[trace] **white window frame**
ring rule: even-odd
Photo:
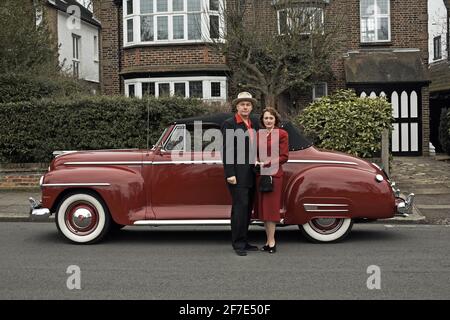
[[[93,39],[94,43],[94,62],[99,62],[99,42],[97,34],[96,36],[95,34]]]
[[[200,0],[201,6],[200,11],[187,11],[187,0],[183,0],[183,11],[173,11],[173,4],[172,0],[168,0],[168,12],[156,12],[157,0],[153,0],[153,13],[145,13],[141,14],[140,0],[133,0],[133,14],[127,14],[126,5],[127,7],[127,0],[123,0],[123,46],[127,47],[136,45],[169,44],[198,43],[217,41],[224,41],[224,16],[223,11],[225,0],[219,0],[219,11],[213,11],[209,10],[210,0]],[[192,13],[196,13],[200,14],[201,19],[200,28],[200,39],[188,40],[188,15]],[[141,41],[141,17],[145,16],[153,16],[153,41]],[[168,16],[168,40],[157,40],[157,17]],[[173,16],[184,16],[184,37],[181,39],[174,39],[173,20]],[[211,14],[219,16],[219,39],[212,40],[209,35],[210,19]],[[127,30],[128,30],[127,23],[129,19],[133,20],[133,41],[128,41]]]
[[[203,76],[197,77],[183,77],[149,78],[144,78],[128,79],[124,81],[125,87],[125,96],[129,97],[128,85],[133,84],[135,85],[135,97],[142,98],[142,83],[149,82],[155,82],[155,97],[159,97],[159,84],[164,83],[169,83],[170,87],[170,96],[174,96],[175,92],[175,83],[185,83],[185,97],[189,99],[189,82],[194,81],[202,81],[202,88],[203,96],[202,100],[212,102],[226,102],[227,96],[227,77]],[[221,93],[220,97],[211,97],[211,82],[220,82]]]
[[[294,8],[286,8],[278,10],[277,11],[277,24],[278,34],[280,35],[284,35],[281,32],[280,18],[280,14],[281,12],[285,12],[289,10],[292,10]],[[301,8],[301,10],[310,10],[308,9],[316,10],[320,10],[321,18],[321,22],[323,26],[324,22],[324,9],[321,7],[306,6]],[[288,13],[287,16],[287,22],[286,20],[287,28],[290,29],[291,28],[293,24],[292,17],[290,17]],[[312,31],[314,27],[313,26],[314,21],[310,21],[310,29],[311,31],[305,32],[300,33],[306,35],[310,35]]]
[[[440,35],[433,37],[433,61],[437,61],[442,59],[443,58],[442,49],[442,36]],[[438,49],[439,55],[437,55],[436,49]]]
[[[387,0],[388,2],[388,13],[386,14],[381,14],[377,12],[378,5],[377,4],[379,0],[374,0],[374,4],[375,8],[374,14],[372,15],[363,14],[362,9],[361,0],[359,1],[360,11],[360,39],[361,43],[380,43],[391,42],[391,0]],[[367,18],[369,17],[373,17],[374,19],[374,24],[375,38],[376,39],[367,41],[363,39],[363,32],[362,27],[363,23],[362,22],[363,18]],[[386,40],[379,40],[378,37],[378,18],[388,18],[388,39]]]
[[[326,82],[317,82],[313,87],[312,93],[313,101],[317,100],[323,97],[328,95],[328,83]],[[318,85],[325,85],[324,95],[319,97],[316,96],[316,86]]]
[[[80,78],[81,70],[81,36],[74,33],[72,33],[72,68],[73,74],[76,78]],[[77,70],[76,72],[74,71]]]

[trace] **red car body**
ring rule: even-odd
[[[55,212],[57,227],[67,239],[79,243],[90,243],[98,241],[112,228],[119,228],[126,225],[215,225],[229,224],[231,200],[225,181],[223,166],[217,153],[190,152],[180,161],[173,160],[172,152],[164,149],[176,130],[186,129],[189,121],[183,124],[177,123],[171,124],[151,150],[108,150],[67,152],[57,156],[51,163],[49,170],[41,180],[42,202],[32,201],[32,216],[47,216]],[[311,145],[302,149],[289,151],[289,161],[284,166],[282,219],[279,225],[297,225],[309,239],[320,242],[328,242],[340,240],[348,234],[355,219],[365,219],[372,220],[390,218],[397,214],[406,214],[411,211],[413,194],[406,199],[399,198],[399,190],[395,190],[385,173],[376,165],[359,158],[342,153],[320,150]],[[220,128],[220,123],[209,124]]]

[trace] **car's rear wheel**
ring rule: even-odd
[[[315,218],[302,225],[299,225],[300,230],[307,239],[313,242],[321,243],[325,243],[336,242],[343,240],[350,232],[353,226],[353,222],[351,218]]]
[[[94,193],[88,192],[67,194],[60,203],[57,210],[55,219],[57,227],[60,232],[64,237],[72,242],[80,244],[90,244],[100,241],[107,233],[109,229],[111,221],[110,215],[106,206],[101,198]]]

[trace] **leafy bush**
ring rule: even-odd
[[[448,153],[450,156],[450,109],[445,109],[445,108],[441,110],[440,120],[439,131],[439,141],[444,152]]]
[[[60,100],[52,100],[48,99],[27,101],[0,104],[0,162],[48,162],[52,157],[52,151],[57,150],[114,149],[119,148],[145,148],[147,141],[147,111],[149,116],[149,135],[151,143],[155,143],[168,123],[176,119],[207,113],[208,109],[199,100],[179,98],[147,98],[143,99],[120,97],[89,96]]]
[[[391,130],[392,116],[391,105],[383,98],[358,98],[353,90],[340,90],[330,96],[324,97],[314,102],[300,113],[295,120],[304,130],[306,134],[312,138],[318,147],[340,151],[363,157],[371,157],[381,150],[381,135],[384,128]]]
[[[0,103],[24,101],[28,101],[33,99],[59,97],[67,97],[79,94],[84,94],[89,93],[89,88],[87,85],[80,81],[64,75],[63,74],[55,76],[43,75],[34,75],[18,73],[6,73],[0,75]]]

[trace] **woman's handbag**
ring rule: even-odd
[[[269,192],[273,191],[273,180],[272,176],[268,175],[262,175],[260,176],[259,187],[259,191],[262,192]]]

